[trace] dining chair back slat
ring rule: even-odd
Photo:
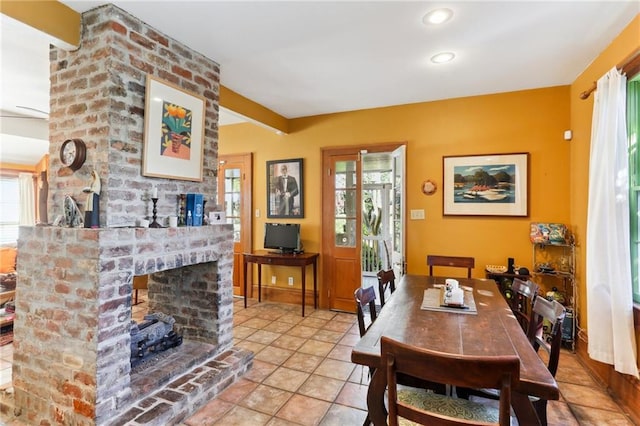
[[[555,377],[558,367],[560,354],[562,343],[562,326],[566,313],[565,307],[557,301],[553,300],[548,300],[542,297],[537,297],[534,302],[532,309],[531,323],[529,331],[529,339],[535,350],[538,351],[542,348],[547,354],[548,358],[547,367],[550,373]],[[538,399],[533,402],[534,408],[542,425],[547,426],[547,417],[546,413],[547,399]]]
[[[542,348],[549,353],[549,358],[548,367],[553,376],[557,372],[557,368],[562,341],[562,325],[566,314],[566,310],[563,305],[554,300],[548,300],[542,297],[538,297],[534,303],[532,310],[532,331],[529,335],[529,339],[536,350]],[[547,329],[543,329],[546,323]]]
[[[377,274],[378,286],[380,297],[381,306],[384,306],[386,301],[386,294],[388,289],[390,293],[389,296],[395,292],[395,276],[394,272],[391,268],[390,270],[380,270]]]
[[[530,280],[522,280],[518,278],[514,278],[511,287],[512,292],[511,297],[508,301],[510,305],[511,309],[519,323],[525,334],[528,334],[529,326],[531,321],[532,307],[538,293],[539,287],[537,284]]]
[[[398,375],[402,374],[423,380],[449,384],[462,387],[479,387],[496,389],[500,391],[498,424],[502,426],[510,425],[511,393],[519,381],[520,361],[516,355],[494,356],[469,356],[445,353],[408,345],[394,340],[386,336],[381,337],[381,353],[382,365],[386,370],[389,413],[389,425],[398,425],[398,416],[425,425],[444,425],[463,424],[467,425],[488,424],[484,422],[467,420],[455,417],[454,413],[444,414],[417,407],[398,398]]]
[[[360,337],[363,337],[366,332],[371,325],[376,320],[377,316],[376,305],[375,306],[376,296],[374,287],[360,288],[355,289],[354,296],[356,303],[357,317],[359,328]],[[367,316],[369,317],[369,323],[367,324],[365,320]],[[365,309],[369,311],[369,315],[365,314]]]
[[[433,277],[433,267],[436,266],[448,267],[465,268],[467,269],[467,278],[471,278],[471,272],[475,265],[475,258],[471,257],[450,256],[434,255],[427,255],[427,264],[429,268],[429,275]]]

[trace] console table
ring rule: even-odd
[[[301,269],[302,301],[302,315],[304,318],[306,285],[305,274],[307,265],[313,265],[313,291],[314,309],[317,309],[317,260],[320,254],[307,252],[303,253],[285,254],[272,252],[265,250],[260,250],[249,253],[243,253],[244,283],[244,307],[247,308],[247,267],[249,263],[254,263],[258,265],[258,301],[261,302],[261,265],[274,265],[294,267],[298,265]]]

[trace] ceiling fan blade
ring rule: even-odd
[[[39,109],[25,106],[21,106],[17,105],[16,108],[24,109],[46,115],[47,115],[48,117],[49,113],[48,111],[44,111]]]

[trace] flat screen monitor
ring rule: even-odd
[[[264,246],[265,249],[275,249],[281,253],[290,253],[299,252],[302,250],[300,240],[300,224],[294,224],[270,223],[265,223]]]

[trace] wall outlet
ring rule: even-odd
[[[425,219],[425,211],[422,209],[414,209],[410,210],[410,218],[413,220],[421,220]]]
[[[271,280],[271,284],[274,284],[275,286],[276,282],[276,276],[274,275],[272,275]]]
[[[294,282],[294,281],[293,277],[288,277],[288,284],[289,286],[293,286]]]

